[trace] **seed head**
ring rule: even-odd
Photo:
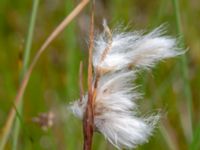
[[[95,46],[93,56],[94,82],[99,82],[96,85],[94,103],[94,121],[95,129],[103,134],[107,140],[119,149],[124,148],[134,148],[138,145],[148,141],[148,137],[152,134],[154,128],[159,119],[159,115],[151,115],[148,117],[141,117],[137,115],[138,109],[135,101],[142,97],[136,88],[138,86],[133,84],[138,72],[142,69],[149,69],[155,66],[155,64],[161,60],[179,55],[183,53],[176,46],[176,40],[168,36],[164,36],[162,28],[160,27],[147,34],[143,34],[142,32],[120,32],[116,30],[112,34],[105,24],[105,32],[99,35],[95,39]],[[77,100],[71,105],[71,109],[74,114],[81,119],[83,119],[88,98],[87,93],[81,101]]]

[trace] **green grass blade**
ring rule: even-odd
[[[199,124],[196,128],[194,134],[193,140],[191,145],[190,150],[199,150],[200,148],[200,122]]]
[[[27,70],[30,57],[30,52],[33,39],[34,28],[35,26],[36,19],[37,13],[39,2],[39,0],[33,0],[32,12],[31,13],[30,23],[28,29],[28,33],[26,42],[25,46],[25,50],[23,64],[23,73],[22,71],[23,75],[26,71]]]
[[[189,144],[192,140],[193,134],[192,124],[193,116],[192,112],[193,112],[192,98],[191,89],[189,81],[188,61],[186,55],[182,55],[180,61],[180,66],[182,78],[184,84],[183,91],[185,99],[187,103],[188,108],[187,109],[189,116],[188,120],[189,126],[190,127],[189,132],[190,132],[187,138]],[[174,8],[175,13],[176,27],[177,32],[179,35],[180,36],[179,47],[184,48],[184,41],[183,34],[181,30],[181,22],[180,15],[179,0],[172,0]]]
[[[27,38],[25,45],[24,57],[22,71],[20,77],[22,79],[28,67],[28,65],[30,57],[30,53],[33,37],[34,30],[36,19],[37,12],[39,3],[39,0],[34,0],[33,3],[31,15],[30,21],[28,29],[28,33]],[[23,100],[21,100],[21,104],[20,105],[17,109],[19,114],[17,115],[14,127],[13,136],[13,141],[12,150],[16,150],[17,148],[18,139],[20,130],[20,120],[18,115],[22,116],[23,110]]]

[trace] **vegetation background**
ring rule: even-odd
[[[154,150],[200,150],[200,39],[200,0],[156,0],[152,1],[142,0],[96,0],[95,19],[95,28],[96,32],[102,31],[102,19],[106,18],[111,28],[119,24],[128,25],[128,29],[134,30],[138,30],[144,29],[148,31],[164,23],[167,23],[167,34],[180,38],[180,47],[188,48],[186,55],[159,63],[152,72],[146,71],[142,72],[137,81],[140,85],[139,90],[144,93],[144,99],[138,101],[141,110],[147,114],[150,112],[156,112],[160,110],[163,116],[157,130],[147,143],[137,148],[139,150],[151,149]],[[84,78],[86,80],[88,48],[87,43],[88,37],[90,8],[88,5],[80,14],[52,44],[48,48],[46,52],[42,55],[33,71],[23,99],[23,111],[22,115],[18,114],[17,117],[20,121],[20,128],[13,126],[8,142],[5,149],[20,150],[65,150],[77,150],[82,149],[83,138],[81,121],[74,117],[67,109],[68,104],[79,97],[78,82],[79,79],[78,74],[80,60],[84,61]],[[30,18],[33,6],[36,0],[29,1],[25,0],[16,1],[10,0],[0,0],[0,129],[2,128],[12,106],[20,82],[25,57],[28,59],[29,65],[37,50],[52,31],[73,8],[78,4],[79,0],[47,0],[39,1],[36,17],[36,22],[33,34],[30,55],[25,56],[25,48],[27,41],[28,30],[30,29]],[[54,122],[53,126],[45,131],[39,125],[31,120],[40,114],[49,112],[54,113]],[[93,145],[93,150],[115,150],[99,133],[96,132]],[[16,128],[20,129],[19,136],[16,132]]]

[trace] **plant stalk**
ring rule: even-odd
[[[84,115],[83,124],[84,143],[83,148],[85,150],[91,150],[92,148],[92,142],[94,130],[94,116],[93,107],[94,109],[93,102],[94,97],[93,94],[93,89],[94,89],[92,81],[93,81],[93,77],[92,60],[92,53],[94,45],[94,0],[92,3],[91,19],[90,24],[90,42],[89,49],[88,66],[88,99],[86,109],[86,111]]]
[[[188,122],[189,130],[188,137],[186,137],[189,144],[192,140],[193,136],[193,106],[191,90],[189,79],[188,61],[186,55],[182,55],[180,61],[180,66],[182,78],[184,84],[183,89],[183,93],[187,103],[187,111],[189,115]],[[175,12],[176,24],[176,28],[177,32],[179,35],[180,36],[179,47],[184,48],[184,36],[181,30],[181,24],[180,11],[179,0],[172,0]]]

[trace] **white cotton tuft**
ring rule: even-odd
[[[70,108],[71,112],[77,117],[81,119],[83,119],[83,115],[84,115],[87,102],[88,97],[89,96],[85,95],[82,100],[83,101],[78,100],[72,103],[69,108]]]
[[[153,31],[147,34],[143,34],[139,32],[131,32],[113,33],[112,41],[112,45],[110,50],[105,59],[103,62],[100,62],[100,58],[104,50],[107,46],[107,39],[106,34],[101,34],[96,38],[94,55],[93,58],[93,64],[95,68],[99,66],[103,69],[108,69],[112,71],[123,69],[127,67],[129,67],[129,65],[133,65],[133,67],[142,68],[146,68],[153,67],[154,64],[159,61],[163,59],[173,57],[184,53],[182,52],[177,48],[176,39],[172,38],[171,37],[162,35],[163,31],[162,32],[162,28],[158,28]]]
[[[140,95],[133,86],[132,79],[133,81],[136,72],[130,71],[120,72],[106,75],[100,79],[97,93],[95,101],[94,120],[95,128],[104,135],[106,139],[107,139],[115,146],[119,149],[122,148],[133,148],[142,143],[147,142],[148,137],[151,135],[156,123],[159,120],[153,116],[145,118],[137,117],[135,110],[136,106],[135,100],[137,100],[140,96]],[[74,102],[74,103],[71,107],[74,114],[81,119],[83,119],[83,113],[84,113],[87,101],[87,96],[85,96],[82,102],[78,101]]]
[[[179,55],[183,53],[176,46],[176,40],[167,36],[162,36],[160,28],[159,28],[148,34],[144,35],[138,32],[122,33],[114,33],[112,36],[112,42],[104,59],[101,58],[105,50],[108,46],[108,40],[105,34],[102,34],[96,38],[95,45],[95,50],[93,55],[94,81],[96,78],[96,73],[102,69],[104,73],[100,74],[100,78],[98,80],[98,85],[96,89],[96,96],[94,100],[94,121],[95,129],[102,133],[108,141],[119,149],[126,148],[134,148],[138,145],[147,142],[149,137],[152,133],[155,126],[159,119],[159,115],[152,115],[148,117],[141,117],[137,115],[138,109],[135,101],[141,98],[141,94],[137,92],[136,87],[133,82],[135,79],[139,69],[149,68],[153,67],[155,63],[161,60]],[[71,104],[71,109],[74,114],[81,119],[83,118],[88,98],[87,93],[80,102],[79,100]]]

